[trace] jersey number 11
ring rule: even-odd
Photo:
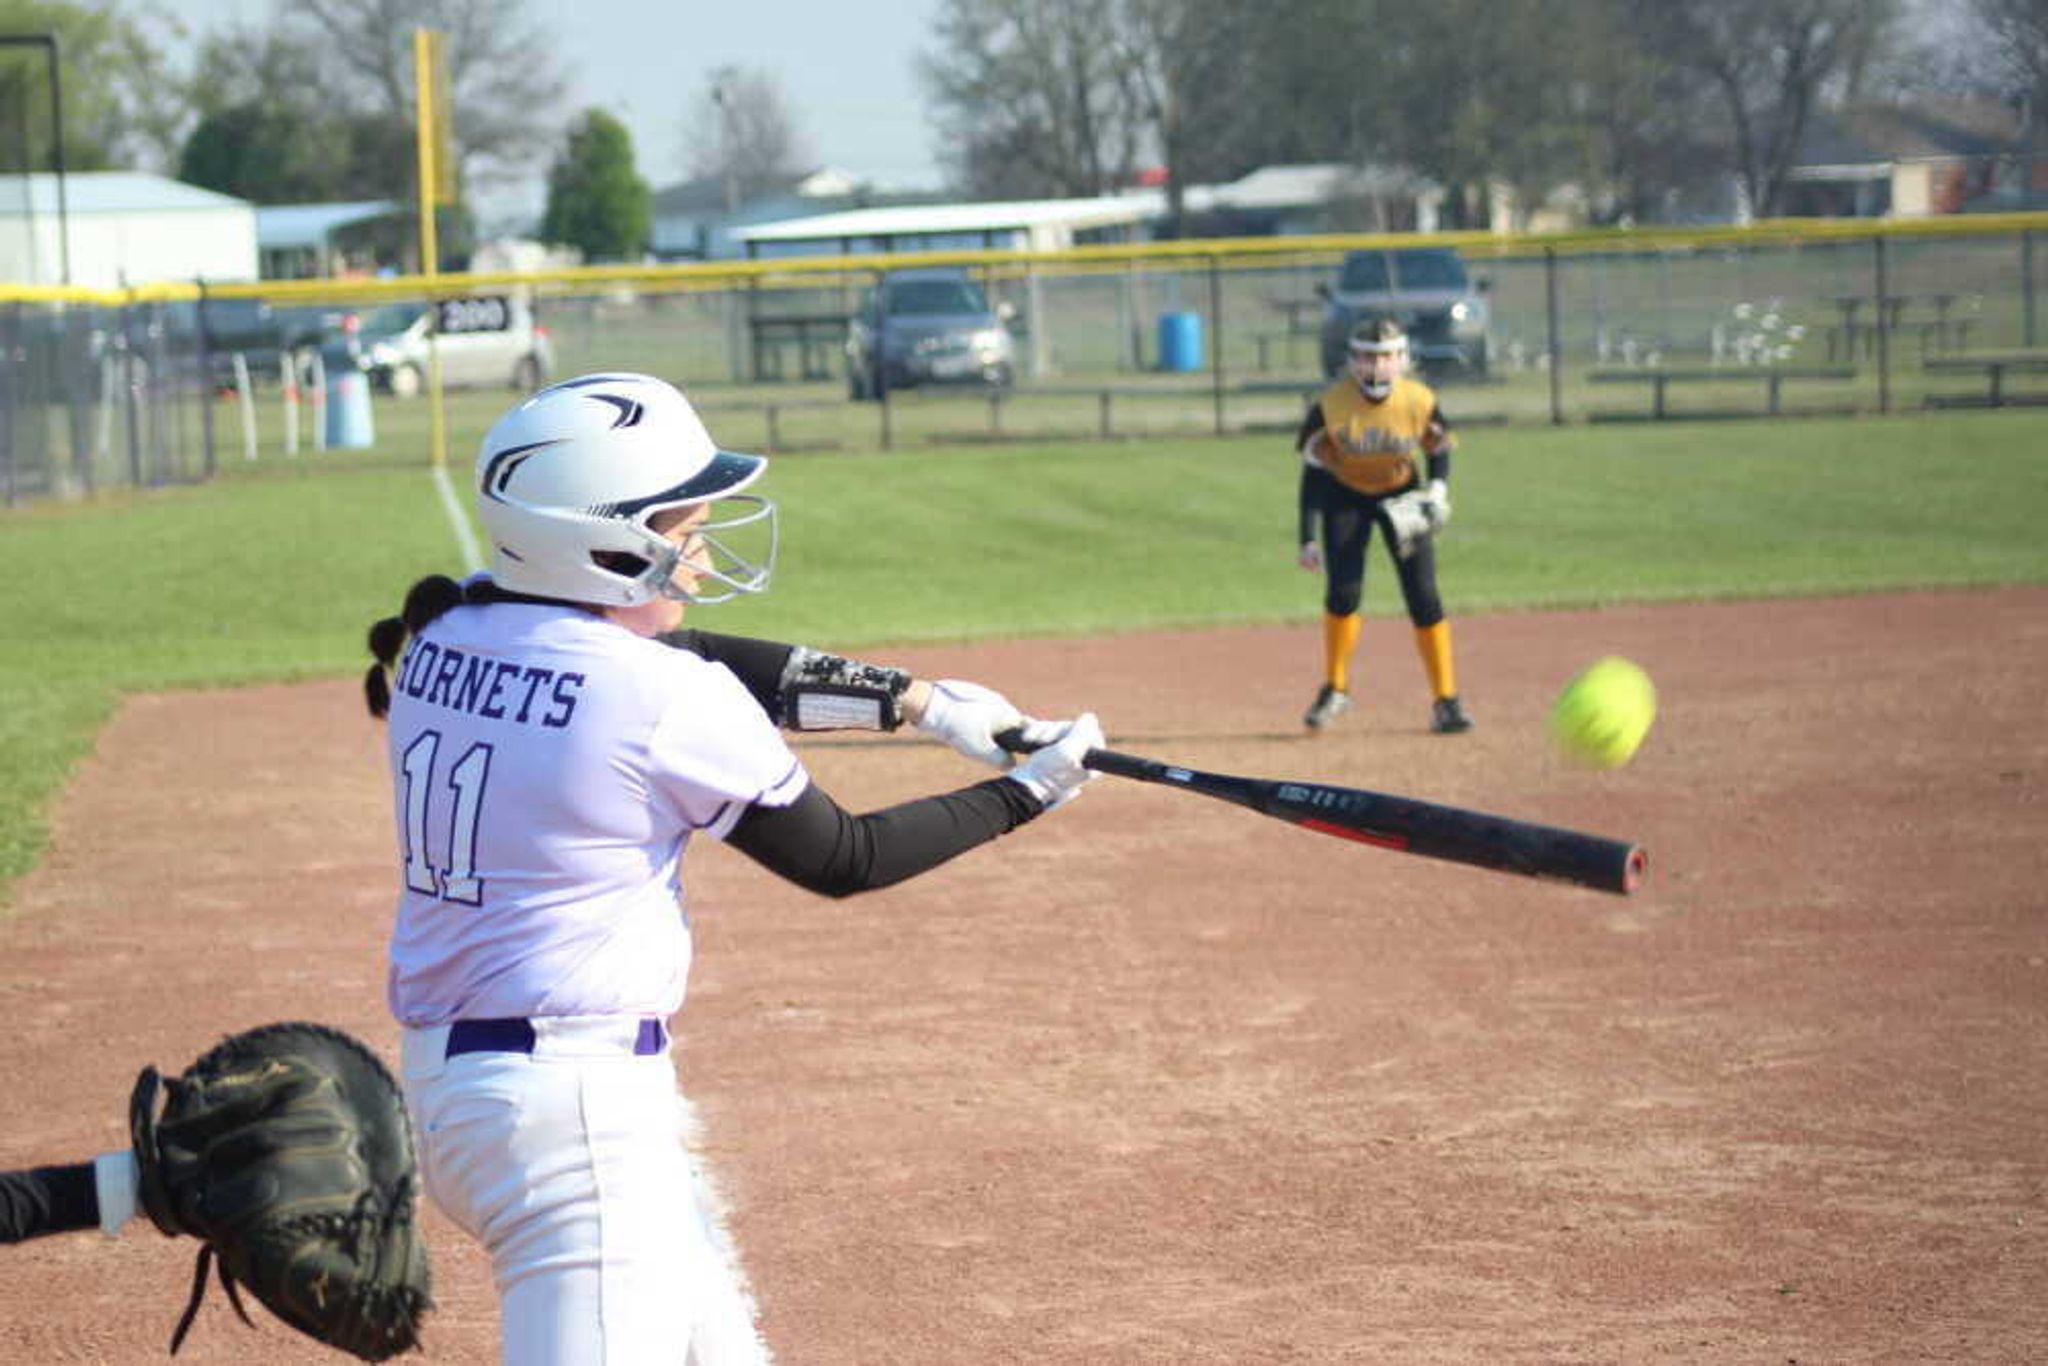
[[[404,862],[406,886],[411,890],[462,904],[481,905],[483,881],[474,876],[479,815],[493,750],[489,743],[474,743],[445,773],[445,787],[452,797],[447,819],[447,865],[436,867],[428,852],[429,811],[438,790],[433,780],[441,736],[432,730],[422,732],[403,753],[401,770],[404,781]]]

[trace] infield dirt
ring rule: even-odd
[[[677,1055],[769,1342],[781,1363],[2048,1360],[2048,877],[2048,588],[1479,617],[1455,620],[1471,734],[1438,738],[1405,622],[1367,623],[1355,711],[1313,739],[1298,724],[1318,680],[1313,626],[863,652],[932,674],[987,682],[1041,715],[1096,708],[1117,748],[1223,771],[1364,786],[1642,841],[1653,858],[1647,888],[1629,900],[1434,862],[1315,836],[1197,796],[1103,779],[1067,808],[918,882],[841,904],[796,892],[718,845],[693,849],[688,877],[699,956]],[[75,1160],[122,1143],[124,1098],[141,1063],[181,1066],[223,1034],[277,1018],[319,1018],[396,1053],[380,994],[393,858],[379,735],[349,682],[129,698],[57,809],[53,847],[0,922],[0,1071],[12,1092],[0,1166]],[[116,1242],[81,1234],[0,1250],[0,1361],[161,1361],[197,1248],[134,1227]],[[1543,717],[1564,679],[1610,652],[1639,661],[1659,684],[1659,722],[1631,767],[1590,773],[1551,752]],[[820,783],[857,810],[976,778],[950,751],[906,737],[824,737],[799,747]],[[494,1303],[483,1259],[435,1214],[427,1224],[441,1287],[425,1361],[495,1361]],[[191,1363],[334,1361],[263,1315],[247,1330],[215,1294],[180,1358]]]

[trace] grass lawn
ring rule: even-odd
[[[1454,467],[1455,518],[1440,549],[1442,586],[1452,613],[1634,601],[1823,594],[2048,580],[2047,417],[2010,410],[1885,418],[1470,430]],[[783,507],[783,556],[772,593],[755,602],[705,609],[698,624],[852,650],[882,643],[1315,619],[1321,584],[1293,566],[1295,462],[1284,435],[1072,444],[927,446],[885,454],[809,453],[778,457],[764,487]],[[0,513],[0,574],[10,586],[0,621],[0,886],[31,867],[45,840],[44,811],[123,692],[347,675],[366,665],[362,631],[421,573],[462,568],[422,453],[425,418],[385,426],[378,451],[228,463],[214,483]],[[469,396],[449,416],[457,488],[466,488],[467,453],[503,395]],[[1398,612],[1391,572],[1377,550],[1369,568],[1368,612]]]

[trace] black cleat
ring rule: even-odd
[[[1437,699],[1433,705],[1432,730],[1438,734],[1452,734],[1470,731],[1472,723],[1465,713],[1459,699],[1455,696]]]
[[[1320,688],[1312,705],[1304,717],[1304,724],[1311,730],[1321,730],[1330,722],[1348,711],[1352,704],[1348,694],[1326,683]]]

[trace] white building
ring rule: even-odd
[[[77,286],[110,289],[132,284],[205,280],[215,282],[255,280],[258,276],[258,242],[255,207],[248,202],[149,173],[122,171],[66,173],[61,201],[55,174],[0,175],[0,281],[17,284]]]

